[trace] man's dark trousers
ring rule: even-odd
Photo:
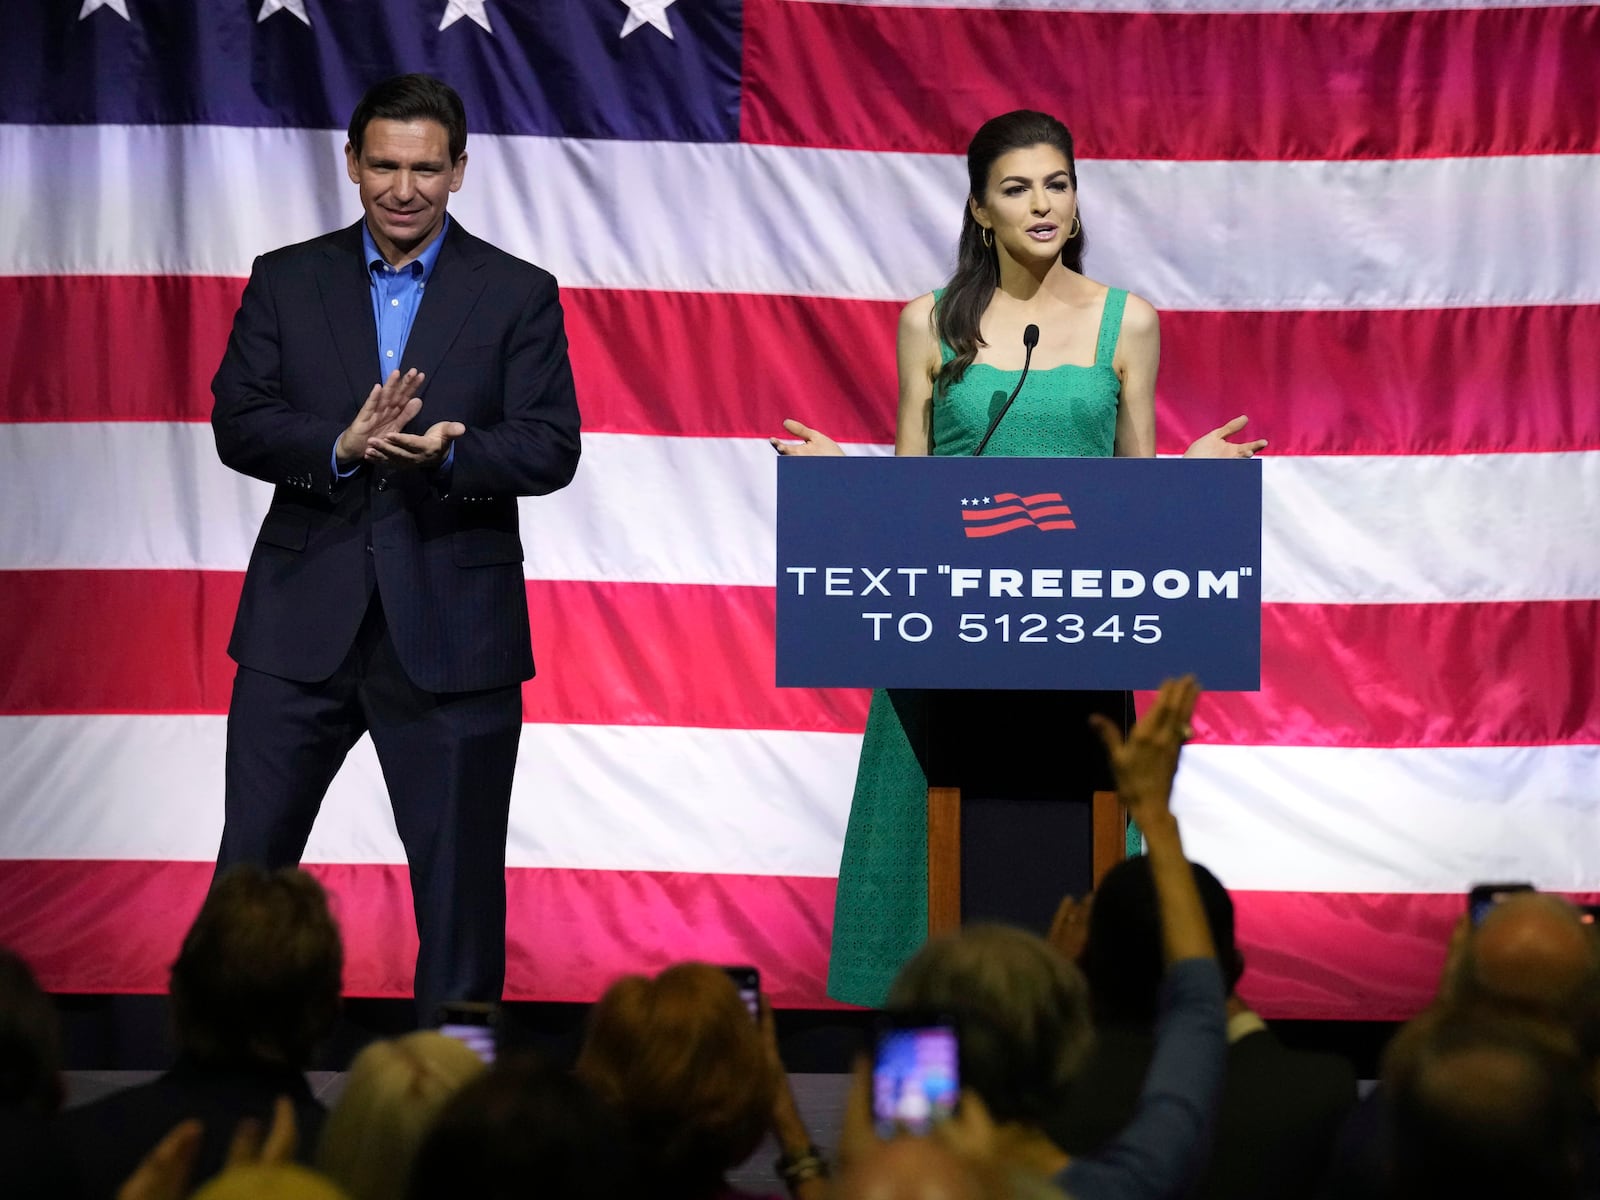
[[[511,785],[521,730],[521,688],[514,686],[459,693],[432,694],[415,687],[398,662],[376,591],[350,653],[329,681],[308,685],[239,666],[230,705],[226,763],[225,824],[217,871],[238,862],[256,862],[273,868],[298,865],[323,797],[347,753],[364,731],[372,736],[408,861],[420,944],[414,985],[418,1014],[424,1025],[434,1022],[439,1004],[450,999],[499,1000],[505,976],[506,897],[503,866]]]

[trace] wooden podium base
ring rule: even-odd
[[[957,930],[962,923],[961,788],[933,786],[928,789],[927,806],[928,850],[928,910],[929,936]],[[1098,790],[1092,794],[1092,873],[1096,886],[1108,870],[1125,857],[1125,815],[1115,792]]]

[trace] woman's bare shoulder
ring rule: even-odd
[[[1147,334],[1155,332],[1159,326],[1159,316],[1157,310],[1149,301],[1130,291],[1125,302],[1122,323],[1124,333]]]
[[[934,327],[935,296],[931,291],[909,301],[901,310],[899,324],[901,332],[925,332],[932,335]]]

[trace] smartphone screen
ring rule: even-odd
[[[726,966],[722,969],[727,973],[737,989],[741,998],[753,1019],[759,1020],[760,1012],[760,977],[757,968],[750,966]]]
[[[889,1138],[902,1131],[919,1137],[928,1133],[934,1125],[953,1114],[959,1097],[959,1042],[954,1021],[941,1018],[912,1019],[888,1018],[878,1031],[874,1055],[873,1088],[874,1121],[880,1136]]]
[[[1486,883],[1474,885],[1469,892],[1468,901],[1469,914],[1473,925],[1478,925],[1493,907],[1508,896],[1517,893],[1534,891],[1534,885],[1526,882],[1509,882],[1505,883]]]
[[[496,1059],[498,1014],[497,1006],[485,1003],[447,1002],[439,1008],[439,1032],[462,1042],[486,1063],[492,1064]]]

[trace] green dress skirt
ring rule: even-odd
[[[923,766],[928,724],[927,695],[917,690],[879,690],[874,693],[862,746],[839,875],[827,993],[838,1001],[880,1007],[900,966],[923,944],[927,933],[927,777]],[[1111,288],[1106,296],[1093,366],[1066,365],[1029,373],[1027,385],[995,431],[985,452],[987,456],[1109,457],[1113,452],[1121,384],[1112,365],[1127,292]],[[937,394],[933,416],[933,454],[970,455],[1015,384],[1019,373],[974,363],[957,383]]]

